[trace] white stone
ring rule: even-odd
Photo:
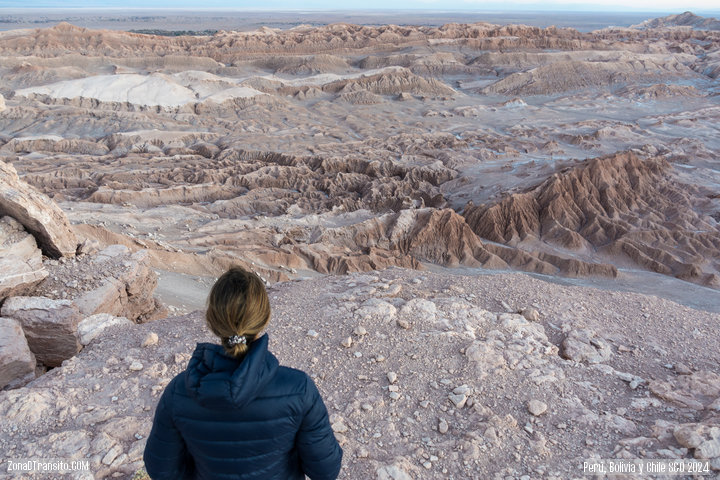
[[[448,433],[449,426],[446,420],[444,419],[440,419],[438,425],[438,429],[439,433],[444,434]]]
[[[337,421],[331,425],[332,430],[337,433],[344,433],[348,431],[348,428],[346,424],[345,426],[345,423],[341,421]]]
[[[124,317],[117,317],[113,315],[105,313],[99,313],[85,318],[78,323],[78,331],[82,345],[88,345],[91,341],[99,336],[107,328],[116,325],[120,325],[129,326],[134,324],[130,320]]]
[[[535,416],[539,416],[546,412],[548,408],[547,404],[541,401],[532,399],[528,403],[527,408],[530,413]]]
[[[413,480],[413,478],[400,466],[396,464],[391,465],[386,465],[379,467],[376,471],[377,476],[377,480]]]
[[[149,332],[146,336],[142,343],[142,347],[146,347],[153,346],[157,344],[159,339],[158,335],[154,332]]]
[[[122,453],[122,447],[117,444],[111,448],[105,455],[102,459],[102,463],[106,465],[111,465],[114,460]]]
[[[449,398],[456,407],[456,408],[461,409],[464,407],[467,401],[467,396],[464,394],[452,394],[448,396],[450,397]]]

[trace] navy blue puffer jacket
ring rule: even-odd
[[[276,357],[268,351],[268,338],[265,334],[251,344],[248,352],[241,361],[226,355],[222,346],[206,343],[198,344],[186,370],[174,378],[167,386],[159,402],[144,454],[144,462],[149,476],[155,480],[203,479],[234,480],[246,479],[263,480],[275,479],[284,480],[304,479],[306,475],[313,480],[333,480],[339,475],[342,453],[331,429],[326,408],[313,381],[302,371],[280,366]]]

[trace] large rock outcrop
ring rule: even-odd
[[[34,237],[26,232],[20,224],[10,216],[0,217],[0,301],[9,296],[26,294],[48,275],[42,264],[42,254],[35,241]]]
[[[54,297],[64,292],[65,298],[72,300],[83,317],[103,313],[126,318],[135,321],[143,321],[153,318],[160,313],[162,309],[153,296],[157,283],[157,275],[149,266],[149,260],[147,252],[143,250],[133,253],[124,245],[112,245],[93,255],[84,255],[73,260],[52,267],[50,277],[38,287],[37,294]]]
[[[6,387],[13,388],[19,386],[34,378],[36,362],[35,358],[30,350],[21,326],[17,320],[9,318],[0,317],[0,390]]]
[[[18,320],[21,324],[30,349],[35,355],[38,361],[49,367],[57,367],[64,361],[74,356],[81,348],[77,331],[77,326],[82,317],[76,305],[68,300],[54,300],[44,297],[11,297],[4,302],[1,312],[3,316]]]
[[[20,180],[14,167],[0,161],[0,215],[8,215],[14,218],[25,227],[28,232],[32,233],[45,254],[54,258],[65,256],[74,256],[77,248],[77,240],[64,213],[55,203],[46,196]]]

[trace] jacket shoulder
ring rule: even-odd
[[[303,396],[306,394],[309,377],[304,371],[296,369],[290,367],[280,366],[277,371],[272,381],[267,386],[262,396],[266,397],[281,396]]]

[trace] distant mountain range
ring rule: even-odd
[[[685,26],[689,26],[695,29],[708,30],[720,30],[720,20],[713,18],[707,18],[693,14],[692,12],[687,11],[681,14],[671,15],[664,17],[647,20],[630,28],[636,28],[643,29],[669,27]]]

